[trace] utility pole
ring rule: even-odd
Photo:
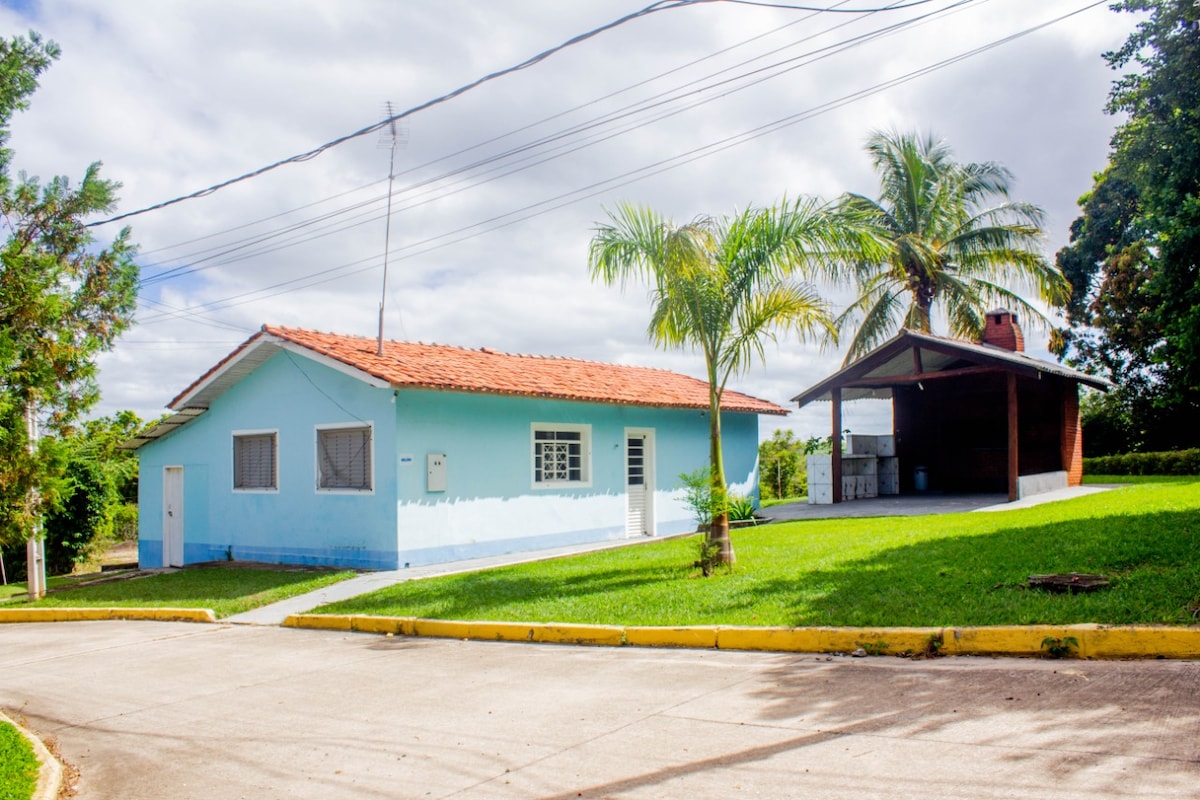
[[[387,289],[389,252],[390,246],[390,229],[394,176],[394,156],[401,137],[406,136],[407,131],[397,127],[392,101],[386,101],[386,110],[389,121],[388,127],[384,129],[381,147],[385,144],[390,148],[388,183],[387,206],[385,225],[385,240],[384,263],[381,296],[379,307],[377,355],[382,356],[384,343],[384,319]]]
[[[33,529],[27,544],[27,583],[29,600],[34,601],[45,596],[45,550],[40,521],[40,516],[37,510],[39,493],[35,483],[29,490],[27,501],[27,509],[33,522]],[[36,454],[38,431],[33,394],[31,391],[25,406],[25,418],[27,429],[27,450],[32,459]]]

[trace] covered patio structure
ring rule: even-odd
[[[793,398],[800,408],[816,400],[831,401],[832,480],[834,504],[843,500],[842,401],[861,399],[891,399],[894,443],[901,494],[924,490],[952,493],[1004,493],[1010,501],[1038,492],[1079,485],[1082,480],[1082,445],[1079,405],[1079,384],[1105,391],[1111,386],[1106,380],[1024,354],[1021,329],[1010,311],[989,311],[983,342],[977,343],[934,336],[906,329],[873,351]]]

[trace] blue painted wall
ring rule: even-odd
[[[414,564],[625,537],[625,431],[632,428],[652,430],[654,438],[654,474],[656,532],[660,535],[683,532],[696,527],[691,513],[680,501],[678,474],[705,466],[708,458],[708,415],[698,410],[661,409],[461,393],[402,391],[397,400],[398,452],[412,457],[412,467],[399,467],[399,531],[400,562]],[[548,489],[533,485],[531,440],[533,423],[591,425],[590,486]],[[726,449],[741,473],[753,469],[757,454],[757,418],[752,415],[726,415],[733,432]],[[447,484],[445,492],[426,492],[425,462],[429,452],[446,455]]]
[[[209,411],[168,436],[140,448],[140,560],[145,567],[162,565],[162,467],[182,465],[185,471],[185,562],[221,560],[229,550],[236,560],[390,568],[625,537],[625,430],[651,430],[654,444],[652,485],[657,536],[692,531],[696,523],[683,503],[679,475],[706,466],[708,458],[708,417],[700,410],[659,409],[463,393],[378,389],[297,354],[279,353],[215,401]],[[315,492],[315,425],[357,420],[374,422],[375,491],[367,496]],[[591,425],[590,486],[548,489],[533,486],[531,434],[533,422]],[[279,492],[232,491],[232,431],[278,430]],[[722,419],[727,475],[735,492],[757,495],[758,419],[753,414],[725,414]],[[446,491],[428,491],[426,463],[429,453],[446,456]]]
[[[165,438],[143,446],[139,451],[139,560],[145,568],[162,565],[162,471],[165,466],[184,466],[184,557],[186,563],[225,559],[229,552],[234,559],[281,563],[320,564],[366,568],[395,568],[396,472],[390,444],[396,438],[392,390],[376,388],[303,357],[282,351],[217,399],[207,412]],[[315,425],[365,421],[374,423],[374,492],[369,494],[328,493],[315,491]],[[240,492],[232,489],[232,432],[236,430],[278,430],[278,492]]]

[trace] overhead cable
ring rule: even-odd
[[[659,0],[644,8],[570,38],[561,44],[546,50],[517,64],[488,74],[442,95],[409,108],[374,124],[329,141],[308,151],[269,164],[247,173],[200,190],[139,209],[87,224],[92,227],[108,224],[190,200],[210,195],[221,189],[261,175],[286,165],[310,160],[339,145],[357,138],[375,133],[402,119],[460,96],[486,83],[531,67],[562,51],[636,19],[661,11],[694,5],[726,2],[731,4],[764,5],[779,9],[836,13],[866,14],[906,9],[928,3],[934,0],[917,0],[901,5],[893,5],[877,8],[852,9],[785,4],[754,3],[749,0]]]

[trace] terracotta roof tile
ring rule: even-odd
[[[708,409],[708,387],[704,381],[661,369],[601,363],[568,358],[510,354],[486,348],[475,350],[452,346],[385,340],[383,356],[377,355],[377,339],[320,332],[297,328],[263,325],[263,332],[340,362],[399,387],[498,394],[641,406]],[[788,410],[764,400],[726,389],[721,407],[728,411],[767,414],[787,414]]]

